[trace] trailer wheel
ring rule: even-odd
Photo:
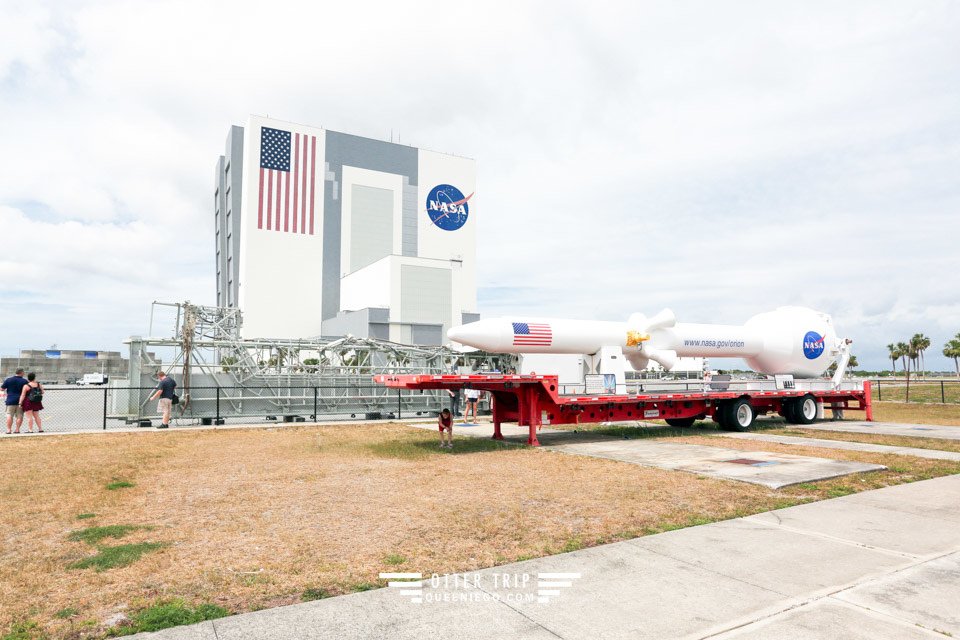
[[[756,414],[754,409],[747,398],[740,398],[727,405],[725,413],[725,425],[723,425],[724,430],[741,431],[747,431],[752,426]]]
[[[675,427],[689,427],[693,425],[696,419],[693,417],[686,418],[669,418],[664,421],[669,425]]]
[[[797,424],[811,424],[816,420],[818,409],[817,402],[814,396],[808,394],[799,399],[795,405],[794,414]]]

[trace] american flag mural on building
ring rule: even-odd
[[[258,213],[257,218],[258,229],[289,233],[314,235],[315,225],[315,197],[316,155],[317,137],[309,135],[265,127],[261,127],[261,135]]]
[[[512,323],[514,336],[513,345],[518,346],[550,346],[552,343],[552,330],[549,324],[539,323],[516,323]]]

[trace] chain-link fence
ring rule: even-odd
[[[450,398],[446,391],[429,391],[389,389],[372,383],[368,386],[338,385],[275,387],[195,387],[187,390],[177,389],[181,402],[173,408],[172,423],[176,426],[285,422],[289,423],[340,420],[408,419],[434,416],[444,407],[450,407]],[[129,387],[44,385],[43,410],[38,412],[43,430],[49,432],[93,431],[123,428],[156,426],[160,421],[158,402],[150,399],[156,387]],[[29,416],[23,419],[20,432],[28,432]],[[15,419],[11,426],[16,429]]]

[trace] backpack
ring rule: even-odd
[[[42,401],[43,396],[43,392],[40,386],[35,387],[31,387],[27,394],[27,399],[31,402],[38,403]]]

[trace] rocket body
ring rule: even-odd
[[[593,321],[545,318],[503,318],[483,320],[451,329],[447,334],[451,340],[491,352],[512,353],[594,354],[604,347],[620,347],[634,369],[643,369],[651,359],[670,369],[679,357],[742,357],[752,369],[765,374],[791,374],[797,377],[816,377],[823,373],[838,353],[838,340],[829,315],[801,307],[781,307],[774,311],[755,315],[743,325],[717,325],[676,322],[672,312],[666,310],[649,319],[636,313],[626,322]]]

